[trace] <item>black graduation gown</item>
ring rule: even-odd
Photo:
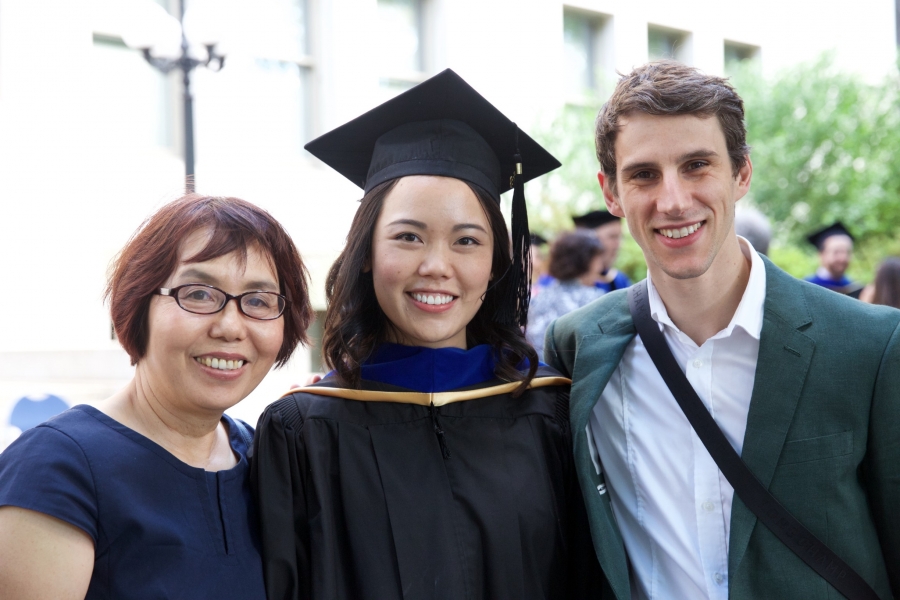
[[[606,585],[597,562],[574,469],[568,418],[569,382],[547,367],[541,367],[532,387],[517,399],[509,394],[515,385],[496,380],[450,392],[430,394],[374,382],[363,382],[363,390],[346,390],[327,378],[315,386],[288,395],[268,407],[258,424],[251,470],[260,514],[265,576],[269,599],[364,600],[497,600],[598,598]]]

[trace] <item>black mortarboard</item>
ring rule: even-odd
[[[576,227],[592,229],[603,225],[610,222],[619,221],[620,217],[616,216],[605,210],[594,210],[583,215],[577,216],[573,216],[572,220]]]
[[[307,150],[367,192],[385,181],[412,175],[432,175],[452,177],[477,185],[498,202],[503,192],[514,189],[511,233],[513,252],[510,276],[515,294],[505,299],[504,307],[513,312],[515,321],[522,326],[526,324],[530,287],[530,241],[523,184],[560,166],[557,160],[449,68],[437,75],[305,145]]]
[[[517,162],[522,162],[522,182],[536,178],[560,166],[559,162],[454,72],[448,68],[441,73],[310,142],[304,148],[367,192],[383,181],[409,175],[440,175],[458,178],[480,186],[498,201],[500,194],[513,188],[511,181]]]
[[[840,221],[834,223],[810,234],[807,237],[808,242],[813,245],[819,250],[822,250],[825,240],[830,237],[836,235],[844,235],[850,237],[851,241],[855,239],[853,235],[849,231]]]
[[[547,244],[548,240],[542,236],[533,232],[530,236],[531,241],[531,245],[536,246],[542,246]]]

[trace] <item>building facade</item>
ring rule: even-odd
[[[890,0],[811,2],[800,0],[721,1],[505,0],[187,0],[185,30],[193,40],[218,43],[227,60],[219,73],[200,68],[193,74],[197,189],[200,193],[238,196],[265,207],[288,228],[312,272],[314,307],[324,311],[324,275],[342,246],[361,192],[303,151],[304,143],[443,69],[453,69],[527,130],[567,103],[594,103],[611,89],[617,72],[666,55],[716,74],[726,73],[732,61],[754,58],[769,73],[833,50],[837,65],[875,79],[896,67],[895,3]],[[3,257],[0,307],[0,448],[18,432],[4,427],[18,398],[55,394],[70,403],[98,401],[128,381],[133,368],[115,340],[102,298],[107,266],[145,217],[183,192],[181,85],[178,73],[161,74],[146,63],[132,41],[141,35],[172,35],[148,30],[147,0],[0,0],[0,251]],[[321,366],[315,351],[304,350],[284,369],[271,375],[249,399],[229,412],[253,422],[268,401]],[[177,15],[178,0],[157,0],[155,6]]]

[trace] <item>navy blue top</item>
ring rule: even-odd
[[[0,506],[10,505],[48,514],[84,530],[95,542],[94,569],[86,599],[215,599],[263,600],[265,595],[255,513],[252,509],[247,456],[252,429],[223,415],[229,430],[231,447],[241,459],[234,468],[214,473],[189,466],[152,441],[90,406],[79,405],[24,433],[0,455]]]

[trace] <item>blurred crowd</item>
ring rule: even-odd
[[[630,286],[632,282],[628,276],[616,268],[622,236],[622,220],[606,210],[596,210],[572,217],[572,229],[558,232],[549,239],[539,234],[531,234],[532,267],[532,303],[530,308],[527,337],[542,357],[544,333],[553,320],[578,308],[607,293]],[[804,278],[809,282],[868,303],[900,308],[900,257],[885,257],[878,266],[874,280],[867,284],[851,280],[846,274],[853,260],[854,236],[844,224],[838,221],[809,233],[806,239],[817,251],[819,265],[816,272]],[[753,248],[763,255],[767,255],[772,236],[772,229],[769,219],[755,207],[741,207],[735,213],[735,233],[748,241]]]

